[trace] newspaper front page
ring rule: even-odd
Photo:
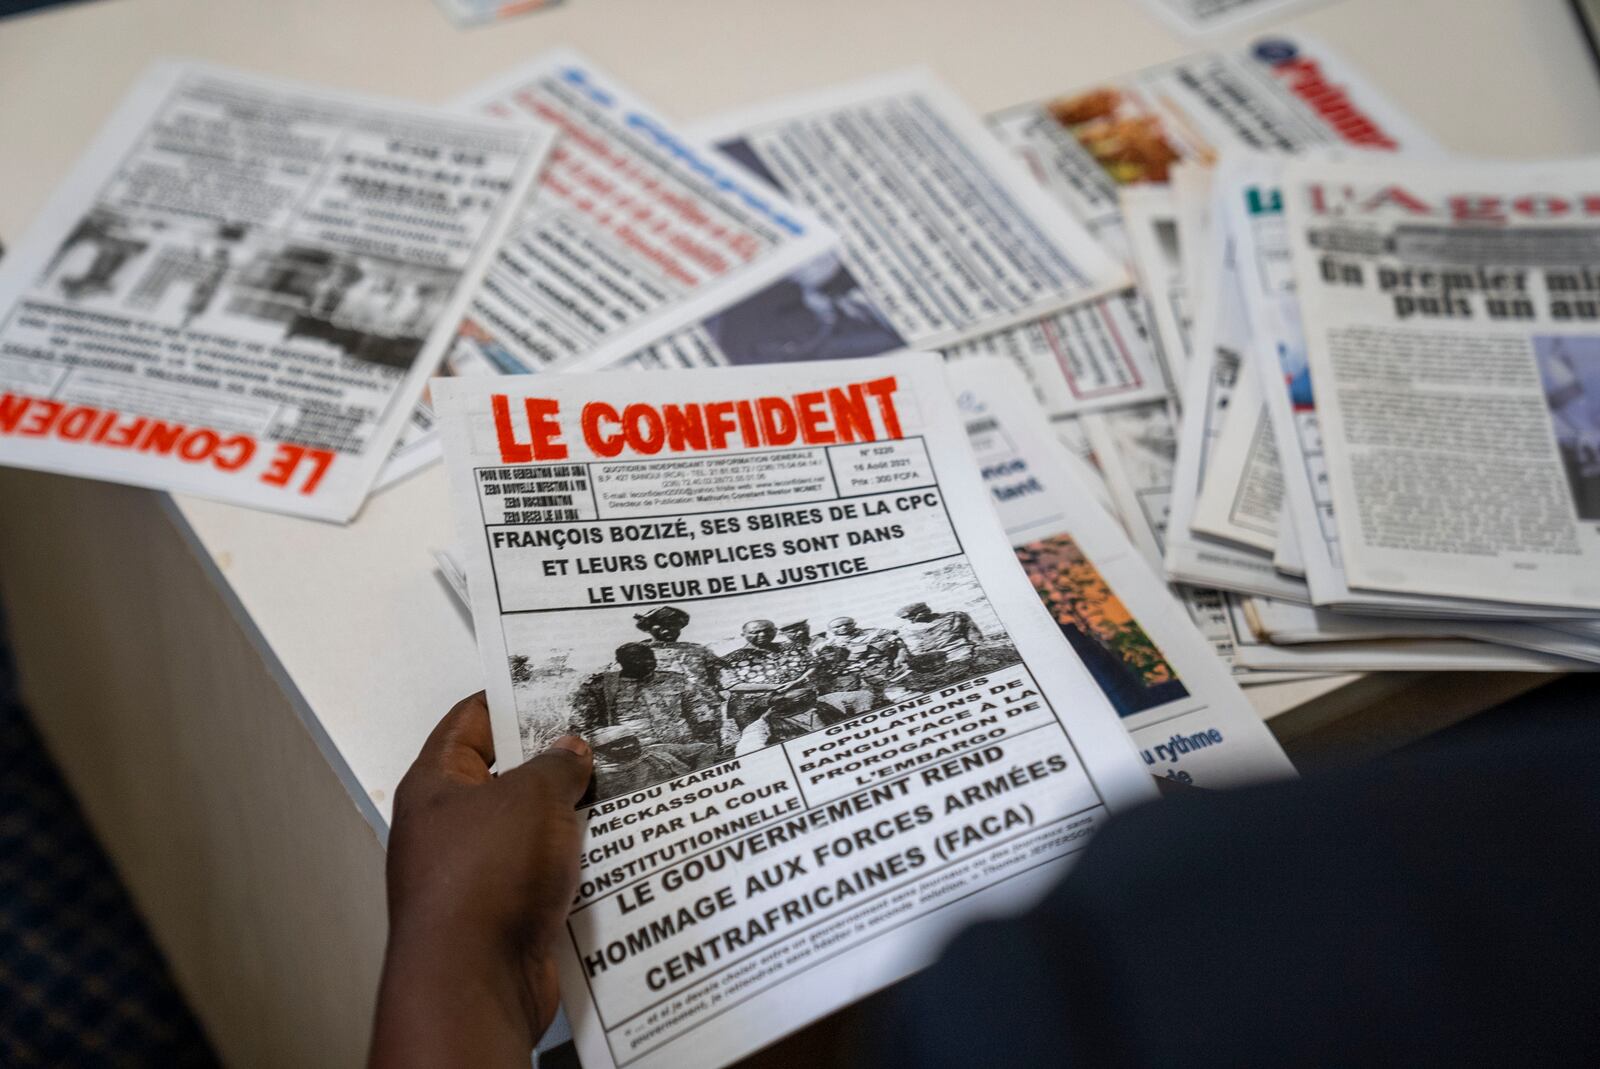
[[[1255,430],[1274,435],[1277,455],[1285,460],[1281,472],[1275,460],[1271,470],[1281,478],[1292,526],[1291,537],[1299,552],[1280,554],[1279,567],[1296,566],[1306,578],[1313,603],[1356,612],[1400,613],[1413,616],[1518,617],[1541,614],[1539,607],[1520,604],[1351,590],[1346,583],[1309,370],[1287,234],[1283,221],[1280,182],[1282,161],[1260,158],[1230,162],[1217,183],[1226,200],[1223,211],[1237,248],[1243,297],[1251,325],[1253,352],[1250,360],[1269,418],[1255,423]],[[1206,506],[1207,491],[1201,491],[1201,510]],[[1259,461],[1245,470],[1265,470]]]
[[[1600,165],[1588,161],[1513,165],[1362,162],[1291,164],[1284,173],[1284,210],[1345,578],[1351,588],[1592,610],[1600,607],[1600,381],[1600,286],[1592,269],[1600,243]]]
[[[161,64],[145,73],[0,269],[0,462],[188,493],[340,522],[354,516],[455,327],[462,305],[553,138],[548,126],[507,124],[257,78],[198,64]]]
[[[818,262],[836,242],[826,227],[707,146],[684,136],[613,78],[576,52],[555,49],[458,99],[462,113],[547,123],[560,133],[516,223],[474,294],[438,375],[514,373],[608,365],[676,330],[734,334],[754,317],[771,317],[787,307],[806,308],[804,296],[835,284]],[[415,409],[383,479],[388,483],[437,460],[439,452],[434,413],[426,400]],[[902,346],[891,334],[872,353]],[[764,295],[756,306],[728,307],[758,294]],[[699,326],[704,319],[726,312],[728,318]],[[803,287],[797,296],[788,294],[784,282]]]
[[[956,925],[1033,902],[1109,812],[1153,795],[1153,780],[1093,677],[1077,659],[1017,562],[992,510],[938,360],[914,356],[642,376],[608,373],[441,380],[435,387],[499,756],[513,765],[574,728],[596,748],[596,803],[586,808],[582,876],[562,963],[563,994],[584,1065],[715,1066],[731,1061],[925,964]]]
[[[1177,599],[1065,463],[1068,457],[1018,374],[1007,364],[991,360],[954,365],[948,372],[983,476],[1019,561],[1074,651],[1118,713],[1152,773],[1203,787],[1226,787],[1293,774],[1292,764]]]
[[[1171,171],[1183,160],[1209,164],[1229,149],[1292,153],[1319,146],[1389,147],[1428,143],[1428,137],[1325,45],[1299,34],[1275,33],[1226,51],[1198,53],[1103,84],[994,112],[987,120],[999,139],[1020,155],[1041,182],[1115,254],[1126,256],[1128,245],[1118,199],[1120,187],[1169,181]]]
[[[811,208],[840,234],[849,270],[909,345],[924,349],[947,348],[1044,317],[1127,286],[1128,274],[988,136],[981,124],[949,90],[926,72],[914,71],[779,102],[712,120],[696,129],[778,189]]]

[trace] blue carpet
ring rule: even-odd
[[[0,1067],[198,1067],[218,1064],[103,852],[99,847],[16,696],[14,671],[4,637],[0,632]]]

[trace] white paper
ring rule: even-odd
[[[547,122],[562,131],[556,147],[470,304],[438,373],[446,376],[607,367],[672,333],[697,336],[741,330],[743,319],[814,307],[823,289],[838,286],[825,264],[836,239],[809,212],[788,202],[707,145],[684,136],[605,72],[574,51],[551,50],[457,100],[462,113]],[[382,480],[392,482],[438,459],[439,449],[433,413],[426,403],[415,410]],[[870,353],[903,347],[901,340],[889,333]],[[795,296],[782,286],[793,273]],[[845,301],[824,301],[830,313]]]
[[[849,270],[909,345],[940,350],[1038,318],[1126,286],[1128,274],[987,135],[982,125],[950,91],[925,71],[911,71],[772,103],[711,120],[697,128],[714,143],[816,213],[840,234]]]
[[[142,77],[0,269],[0,462],[194,494],[261,508],[343,522],[355,515],[460,317],[461,309],[552,139],[547,126],[505,124],[249,76],[199,64],[159,64]]]
[[[498,754],[515,764],[576,722],[597,748],[598,802],[587,809],[582,876],[560,961],[565,1002],[583,1064],[719,1067],[926,964],[956,927],[1036,901],[1107,813],[1153,796],[1154,782],[1093,678],[1076,659],[1017,563],[988,499],[939,364],[925,356],[693,371],[645,378],[613,373],[443,380],[436,386],[453,504],[462,539]],[[657,635],[639,652],[640,617],[671,606],[688,616],[681,634]],[[765,620],[785,628],[785,641],[743,624]]]
[[[1352,589],[1592,610],[1600,607],[1600,455],[1592,395],[1600,395],[1600,334],[1585,323],[1600,318],[1588,248],[1600,234],[1581,206],[1600,203],[1600,166],[1590,162],[1503,165],[1349,162],[1292,164],[1285,171],[1283,199],[1344,578]]]
[[[1051,433],[1045,415],[1032,401],[1020,376],[1005,363],[989,360],[953,365],[948,372],[985,480],[1020,562],[1062,631],[1112,703],[1152,771],[1171,779],[1206,787],[1232,786],[1293,773],[1286,756],[1176,597],[1072,472],[1067,452]]]

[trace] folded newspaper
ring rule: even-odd
[[[203,495],[231,502],[330,520],[349,520],[359,508],[461,318],[462,307],[554,138],[552,127],[532,122],[513,124],[254,77],[200,64],[160,64],[138,82],[28,232],[0,265],[0,463]]]
[[[436,387],[454,510],[459,523],[499,758],[514,765],[573,727],[595,745],[597,801],[587,809],[582,878],[561,967],[567,1009],[585,1065],[712,1066],[731,1061],[927,963],[956,926],[1034,901],[1110,812],[1152,796],[1155,785],[1103,687],[1075,653],[1017,560],[993,509],[938,362],[921,355],[639,377],[613,373],[443,380]],[[1234,734],[1200,718],[1196,732]]]

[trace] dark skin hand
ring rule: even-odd
[[[535,758],[498,776],[490,773],[494,752],[487,703],[481,692],[459,702],[436,726],[396,791],[387,865],[389,936],[369,1062],[371,1068],[526,1066],[533,1045],[554,1017],[559,1001],[556,949],[578,882],[582,825],[574,808],[592,776],[592,751],[580,737],[564,736]]]

